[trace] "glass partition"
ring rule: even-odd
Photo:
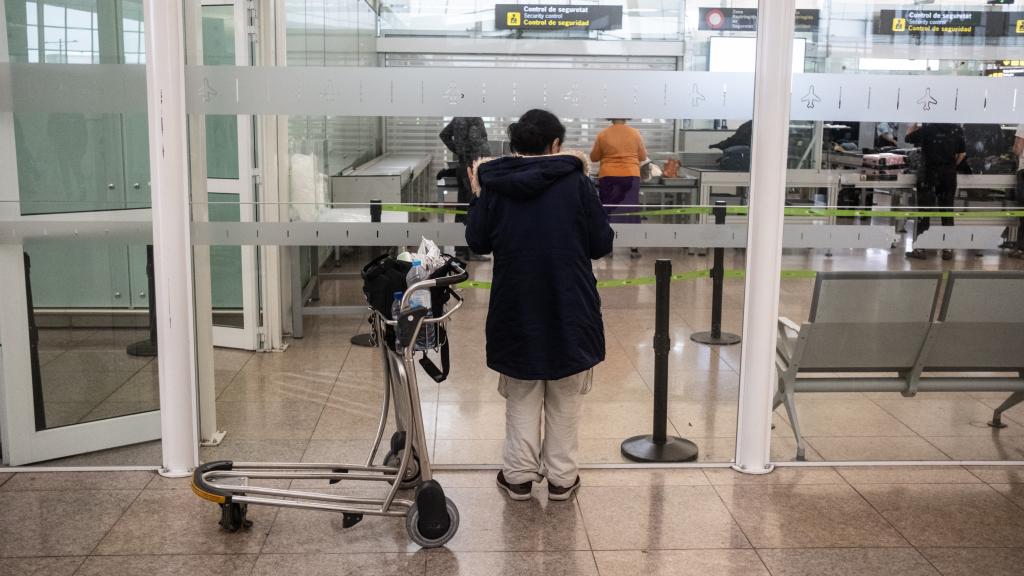
[[[6,31],[4,45],[0,45],[0,158],[4,178],[0,182],[0,252],[3,262],[0,277],[0,345],[4,351],[0,383],[3,388],[3,463],[70,466],[160,465],[158,359],[150,308],[154,298],[146,246],[152,243],[142,1],[5,1],[0,5],[0,23]]]
[[[789,172],[786,234],[791,240],[782,254],[783,269],[776,423],[781,420],[788,449],[779,460],[870,461],[1019,460],[1022,456],[1020,409],[1014,402],[1020,387],[1019,338],[1010,335],[1019,324],[1014,311],[1020,308],[1020,219],[1018,171],[1024,134],[1017,95],[1021,82],[1003,64],[1022,44],[1015,7],[964,3],[919,6],[876,2],[804,2],[807,8],[819,10],[824,32],[809,43],[807,73],[794,76],[792,119],[812,127],[806,163]],[[791,131],[790,150],[799,136]]]
[[[206,125],[207,137],[207,170],[208,178],[216,179],[235,180],[239,179],[238,145],[238,117],[231,115],[207,117]],[[203,64],[209,66],[236,66],[235,35],[235,9],[232,4],[203,6],[202,10],[203,42]]]
[[[14,118],[18,161],[18,172],[23,214],[122,209],[148,207],[148,171],[148,157],[125,145],[145,143],[145,122],[137,114],[34,111],[15,114]],[[90,2],[6,2],[9,57],[12,63],[82,64],[140,63],[141,3],[137,1],[120,2],[113,8]],[[123,43],[134,38],[133,47]]]
[[[132,344],[149,340],[148,289],[145,278],[131,278],[127,267],[133,253],[140,253],[145,266],[145,246],[99,241],[78,242],[66,240],[36,240],[26,243],[25,252],[31,259],[31,282],[34,319],[39,331],[38,353],[41,370],[41,389],[46,429],[159,409],[157,362],[153,356],[134,356],[129,349]],[[71,278],[79,286],[72,299],[68,299],[66,285]]]
[[[691,339],[694,333],[711,330],[713,246],[725,247],[727,274],[741,273],[746,234],[732,224],[717,227],[710,207],[721,191],[703,195],[699,175],[744,159],[723,157],[720,148],[746,138],[748,162],[753,70],[709,70],[708,31],[695,4],[632,3],[600,30],[495,31],[495,4],[382,3],[380,16],[359,1],[287,2],[284,41],[275,57],[288,65],[241,70],[189,67],[189,112],[193,120],[228,114],[255,114],[258,126],[286,118],[287,133],[265,146],[279,150],[277,201],[256,201],[259,223],[196,222],[196,244],[216,251],[241,245],[280,255],[280,263],[260,272],[282,286],[281,307],[262,311],[281,317],[284,348],[273,355],[209,352],[214,364],[217,428],[226,432],[222,445],[203,449],[203,458],[336,460],[355,457],[374,435],[384,387],[380,350],[364,348],[349,341],[370,331],[360,269],[377,254],[416,248],[424,235],[433,238],[446,251],[469,257],[471,282],[460,288],[467,304],[450,320],[451,374],[440,386],[418,371],[428,438],[435,463],[492,465],[500,462],[506,406],[497,391],[498,374],[487,368],[485,326],[495,263],[465,253],[463,221],[469,197],[459,194],[459,162],[440,137],[456,118],[480,119],[491,156],[509,155],[508,126],[531,107],[551,109],[566,127],[565,146],[589,156],[598,135],[611,126],[609,117],[624,117],[644,140],[652,166],[626,199],[607,199],[619,237],[612,255],[593,263],[605,321],[606,360],[595,369],[595,387],[585,402],[580,458],[587,464],[624,463],[619,445],[630,436],[651,433],[654,397],[655,260],[666,258],[673,262],[670,326],[668,430],[697,442],[703,462],[730,462],[734,457],[740,362],[737,348],[704,345]],[[744,295],[740,284],[727,283],[720,313],[725,332],[741,333]],[[211,196],[209,208],[197,200],[195,214],[209,214],[216,201]],[[683,43],[684,30],[691,30],[701,42]],[[484,47],[470,41],[482,35],[496,42]],[[588,175],[599,185],[600,167],[596,162]],[[607,42],[607,48],[594,48],[577,40]]]

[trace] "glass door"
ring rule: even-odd
[[[251,115],[207,115],[205,120],[207,160],[207,186],[209,198],[209,220],[215,222],[233,222],[254,221],[255,212],[253,123]],[[256,248],[252,246],[241,247],[211,246],[210,265],[215,346],[253,350],[258,346],[258,284]],[[203,0],[202,5],[202,63],[207,66],[248,66],[252,61],[245,1],[232,2],[223,0]]]
[[[142,0],[8,0],[1,5],[0,65],[19,66],[10,86],[33,79],[77,97],[40,104],[13,98],[11,109],[0,110],[0,169],[5,176],[0,189],[0,226],[26,231],[14,239],[8,233],[0,247],[0,420],[4,464],[21,465],[136,444],[122,456],[106,456],[105,464],[160,464],[159,376],[156,354],[137,354],[137,343],[150,340],[146,245],[153,242],[146,230],[151,222],[145,91],[129,92],[119,104],[104,96],[104,88],[83,89],[82,79],[96,74],[136,82],[145,72]],[[84,231],[100,224],[106,234],[92,235]],[[46,92],[35,86],[29,96]]]

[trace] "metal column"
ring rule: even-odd
[[[196,390],[195,325],[192,281],[193,277],[190,235],[188,136],[186,124],[185,86],[184,13],[183,0],[145,0],[145,21],[156,25],[147,26],[146,43],[148,117],[152,182],[153,237],[157,300],[156,305],[160,348],[159,367],[163,476],[186,477],[198,462],[198,436]]]
[[[747,264],[738,420],[735,468],[743,473],[758,474],[770,473],[770,442],[775,374],[776,327],[779,301],[787,158],[787,145],[792,75],[792,41],[795,25],[795,0],[761,0],[758,4],[758,29],[756,58],[749,230],[747,248]]]

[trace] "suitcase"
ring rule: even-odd
[[[863,157],[863,166],[867,168],[894,168],[903,167],[905,163],[905,157],[899,154],[887,153],[877,153],[875,154],[865,154]]]

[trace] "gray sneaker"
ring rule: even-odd
[[[579,476],[577,476],[576,480],[571,486],[563,488],[555,485],[550,482],[548,484],[548,499],[554,501],[565,501],[571,499],[574,494],[582,484]]]
[[[502,471],[499,471],[496,478],[496,482],[499,487],[505,490],[511,499],[517,501],[525,501],[530,499],[532,495],[532,482],[528,482],[519,484],[510,484],[505,478]]]

